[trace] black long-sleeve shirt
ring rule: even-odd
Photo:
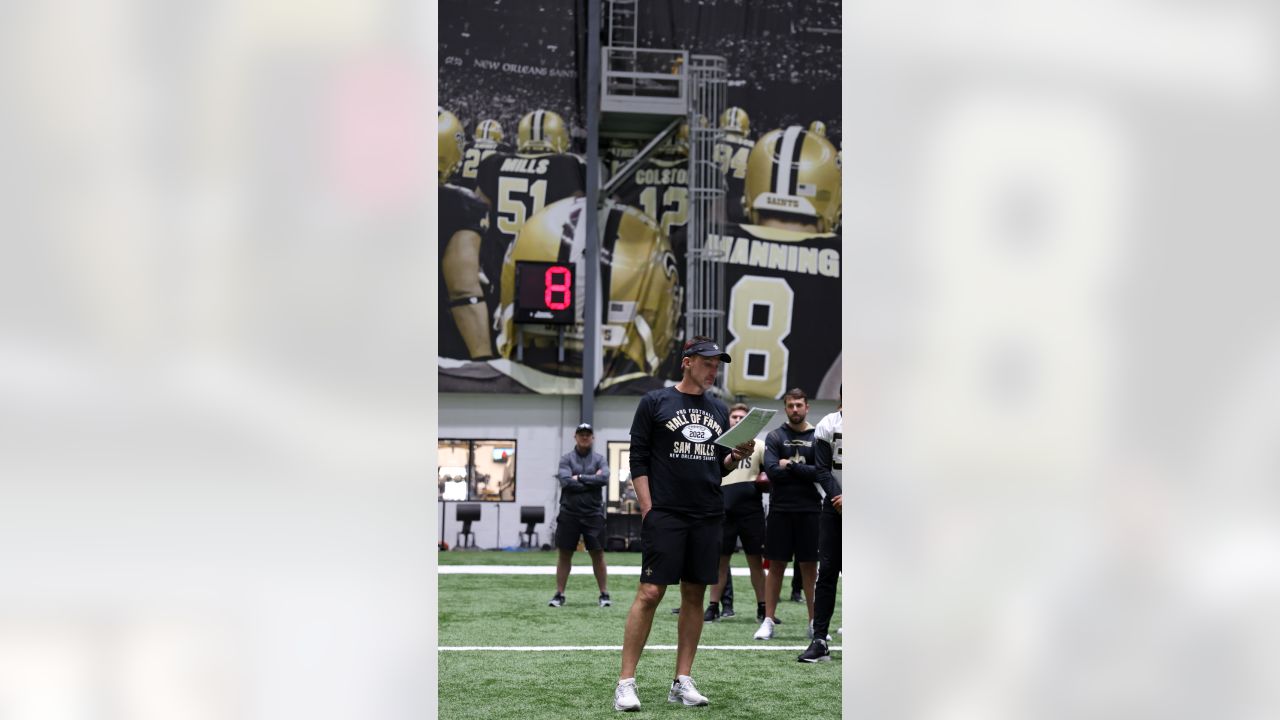
[[[769,433],[766,439],[765,458],[765,471],[771,482],[770,511],[805,512],[819,512],[821,504],[821,497],[815,484],[818,478],[815,463],[813,427],[797,432],[785,424]],[[780,460],[786,458],[789,462],[785,468],[780,465]]]
[[[843,452],[842,429],[842,413],[838,410],[822,419],[815,430],[815,455],[817,471],[817,482],[822,488],[825,494],[822,503],[822,513],[837,514],[831,498],[842,494],[842,470]]]
[[[724,511],[720,479],[732,470],[723,464],[731,450],[711,442],[728,430],[728,410],[724,403],[711,396],[686,394],[671,387],[651,391],[643,396],[638,404],[631,429],[630,468],[633,477],[647,476],[652,508],[693,517],[723,516]]]
[[[560,502],[561,510],[579,516],[602,515],[604,508],[601,490],[608,484],[609,468],[603,456],[589,450],[584,456],[575,448],[561,457],[558,469],[557,476],[562,488]],[[574,480],[573,475],[578,475],[578,479]]]

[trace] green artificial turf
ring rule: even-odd
[[[555,566],[558,556],[557,551],[513,551],[466,550],[438,552],[438,565],[444,566],[465,565]],[[605,552],[606,565],[637,566],[641,565],[641,552]],[[573,553],[572,564],[585,566],[591,563],[589,555],[584,550]],[[745,557],[740,551],[731,556],[731,567],[746,567]],[[735,586],[738,581],[735,577]]]
[[[490,720],[513,718],[532,720],[563,720],[623,716],[612,709],[613,692],[617,678],[619,654],[612,652],[536,653],[472,652],[443,652],[439,654],[439,717],[443,720]],[[841,664],[838,659],[826,663],[808,664],[796,662],[791,653],[760,653],[700,650],[692,672],[700,691],[710,699],[710,706],[692,708],[666,702],[674,668],[675,652],[646,652],[637,671],[638,694],[642,710],[626,717],[714,718],[740,720],[827,720],[841,717]]]
[[[559,554],[555,551],[507,551],[473,550],[454,551],[438,552],[438,565],[512,565],[555,566]],[[630,565],[639,566],[641,562],[641,554],[637,552],[605,552],[606,564]],[[574,552],[572,563],[576,565],[589,565],[591,561],[587,552]],[[742,553],[735,553],[740,557]]]
[[[546,606],[555,589],[553,576],[503,575],[439,575],[439,646],[621,646],[626,615],[639,579],[635,576],[615,576],[609,584],[615,606],[601,609],[596,603],[597,591],[593,576],[572,576],[566,589],[567,605],[559,609]],[[620,663],[619,650],[534,652],[494,651],[439,651],[440,718],[521,718],[563,720],[611,715],[612,694]],[[644,713],[713,713],[720,718],[839,718],[841,651],[833,651],[833,661],[813,665],[795,662],[800,650],[769,652],[699,650],[692,675],[713,704],[708,708],[687,708],[666,703],[666,691],[674,671],[675,651],[646,649],[637,676]],[[771,642],[751,639],[756,629],[754,596],[747,578],[734,578],[739,593],[738,616],[703,626],[700,645],[807,645],[805,605],[783,601],[777,613],[783,621]],[[669,611],[678,605],[678,588],[672,586],[656,613],[648,645],[676,645],[678,616]],[[839,597],[831,628],[841,626]],[[844,639],[836,635],[831,644],[838,648]]]

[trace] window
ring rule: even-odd
[[[440,439],[438,445],[438,499],[442,501],[463,502],[514,502],[516,498],[516,440],[492,440]]]
[[[610,475],[607,502],[607,513],[639,513],[639,507],[631,481],[631,477],[629,465],[629,451],[630,443],[623,441],[608,441],[607,448]]]

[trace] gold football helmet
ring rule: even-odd
[[[493,119],[486,119],[477,124],[474,134],[474,139],[478,141],[488,141],[494,143],[502,143],[504,136],[503,130],[500,123]]]
[[[825,138],[827,135],[827,127],[824,122],[815,119],[808,127],[809,132]]]
[[[736,134],[745,137],[749,134],[750,125],[750,121],[746,112],[739,107],[733,106],[728,108],[721,114],[720,121],[720,128],[731,134]]]
[[[821,232],[829,232],[836,226],[841,208],[841,174],[837,162],[837,150],[828,140],[798,125],[768,132],[756,143],[748,158],[743,201],[745,211],[751,223],[758,224],[761,211],[773,212],[812,218]]]
[[[544,110],[538,110],[525,114],[518,124],[517,152],[545,152],[560,153],[567,152],[570,146],[569,132],[562,117],[555,112]]]
[[[461,163],[465,144],[465,135],[462,124],[454,114],[438,106],[437,122],[438,126],[438,182],[444,185]]]
[[[657,375],[660,365],[669,357],[676,337],[682,296],[676,262],[667,238],[650,218],[634,208],[607,201],[599,212],[601,230],[617,228],[601,240],[603,323],[601,327],[606,375],[612,369],[615,380]],[[495,321],[498,353],[504,358],[514,358],[517,340],[513,321],[516,261],[569,261],[577,264],[579,274],[572,284],[580,298],[585,288],[584,271],[586,198],[566,198],[545,207],[525,223],[503,263],[499,306]],[[566,353],[576,358],[562,365],[556,360],[557,331],[541,325],[525,324],[522,331],[524,364],[549,372],[579,374],[583,341],[581,326],[573,326],[564,333]],[[585,303],[577,302],[578,322],[582,321]]]
[[[690,145],[690,130],[688,122],[686,121],[680,123],[675,132],[670,135],[662,144],[658,149],[659,153],[669,156],[673,155],[688,156]]]
[[[689,155],[691,140],[691,126],[686,119],[680,123],[676,130],[663,144],[660,150],[663,154],[685,156]],[[707,128],[707,120],[705,116],[697,113],[696,117],[700,128]]]

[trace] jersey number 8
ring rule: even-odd
[[[745,276],[735,283],[730,292],[728,325],[734,339],[725,350],[736,359],[729,365],[726,377],[727,388],[730,394],[779,399],[785,391],[788,360],[788,351],[783,341],[790,335],[794,292],[783,278]]]

